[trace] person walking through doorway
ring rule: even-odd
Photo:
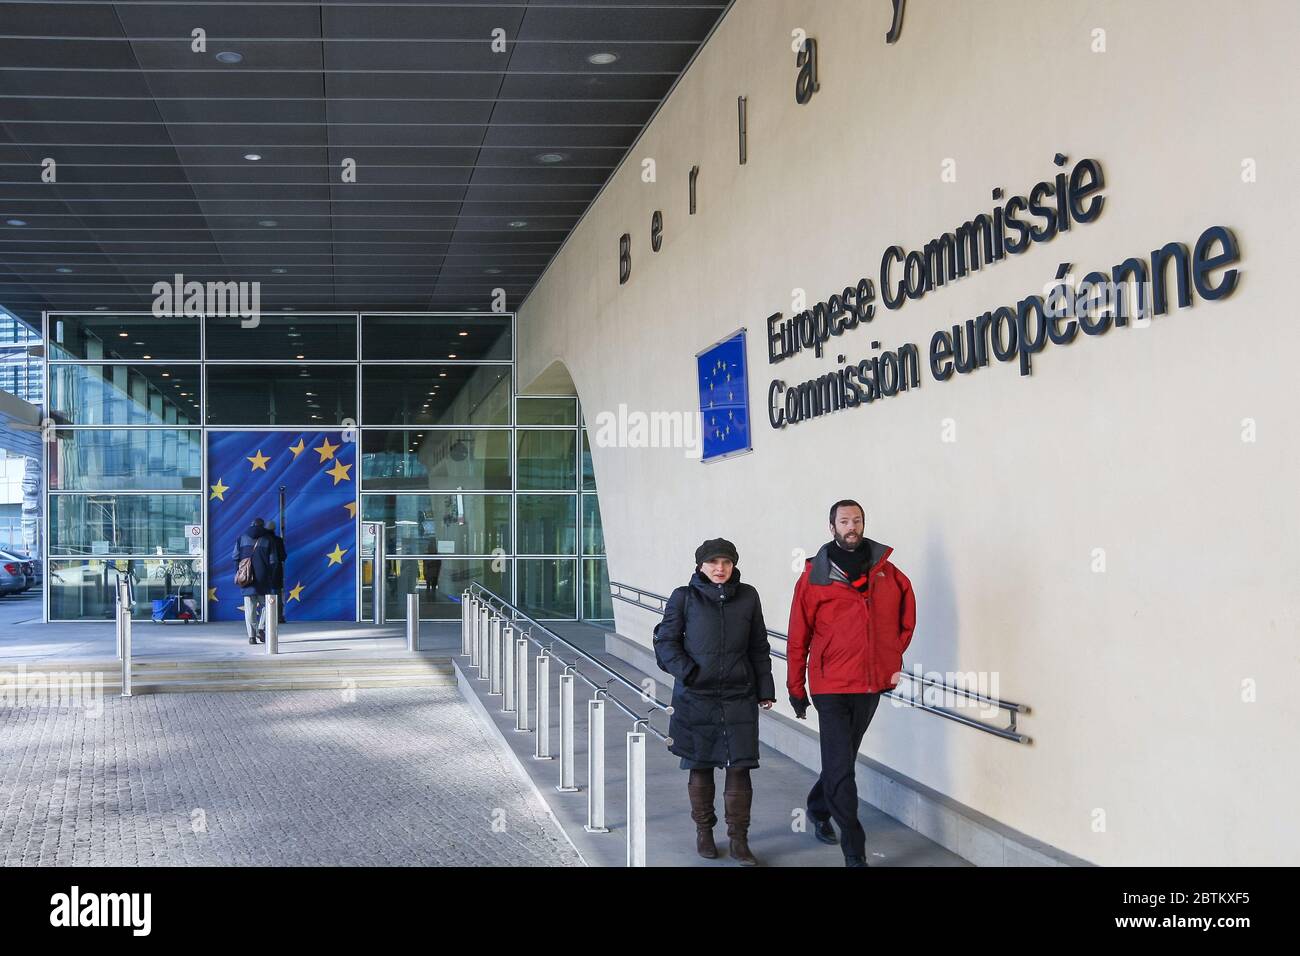
[[[275,542],[275,535],[267,529],[265,519],[253,518],[251,525],[236,540],[232,557],[236,567],[236,585],[240,587],[243,595],[246,628],[249,644],[265,643],[266,613],[265,596],[275,593],[280,564],[280,551]],[[257,615],[259,602],[261,606],[260,619]],[[244,575],[244,560],[249,562]]]

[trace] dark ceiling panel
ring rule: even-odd
[[[263,301],[304,312],[316,309],[419,308],[488,311],[496,288],[517,308],[726,7],[697,0],[397,0],[339,3],[274,2],[26,3],[0,1],[0,303],[38,320],[40,308],[147,308],[152,282],[179,272],[204,280],[234,279],[262,282]],[[57,183],[41,182],[41,159],[57,161]],[[192,50],[191,31],[206,30],[206,49]],[[492,49],[492,32],[505,30],[506,50]],[[355,162],[355,182],[343,181],[344,160]],[[591,63],[593,53],[614,53],[612,64]],[[222,63],[217,54],[238,54],[240,62]]]

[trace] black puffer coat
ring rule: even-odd
[[[682,768],[758,767],[758,701],[775,699],[769,645],[758,593],[753,587],[740,582],[739,570],[723,585],[715,585],[697,570],[688,585],[673,590],[662,621],[655,629],[653,642],[658,665],[675,678],[669,732],[674,741],[669,750],[682,758]]]
[[[252,525],[241,534],[236,541],[232,556],[235,573],[242,558],[252,558],[253,584],[240,588],[244,596],[262,596],[273,593],[283,585],[283,570],[281,566],[282,545],[276,545],[280,539],[266,528]]]

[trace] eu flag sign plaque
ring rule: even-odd
[[[696,354],[701,425],[702,462],[710,462],[752,451],[747,382],[746,349],[746,332],[742,330]]]

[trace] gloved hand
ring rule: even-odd
[[[809,701],[805,698],[801,698],[791,695],[789,698],[790,703],[798,719],[806,719],[806,713],[809,706]]]

